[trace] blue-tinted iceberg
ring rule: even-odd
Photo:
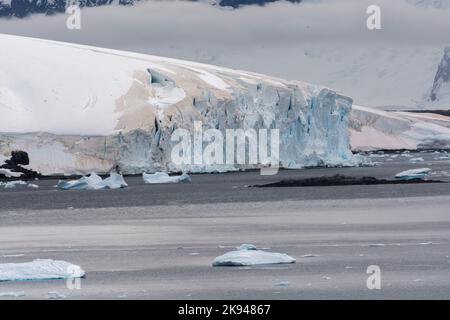
[[[428,168],[421,168],[417,169],[414,169],[401,172],[395,175],[395,178],[401,180],[421,180],[425,179],[432,170]]]
[[[112,172],[109,177],[104,180],[99,176],[93,172],[88,176],[83,177],[77,180],[66,181],[60,180],[57,186],[59,189],[66,190],[91,190],[114,189],[118,189],[123,188],[128,186],[124,179],[122,175]]]

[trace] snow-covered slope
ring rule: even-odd
[[[349,148],[348,121],[352,100],[329,89],[296,81],[288,81],[263,75],[177,60],[119,51],[14,36],[0,35],[0,63],[0,153],[7,157],[11,150],[20,149],[29,153],[31,167],[45,174],[68,173],[105,172],[118,164],[125,173],[133,173],[158,169],[181,170],[170,160],[171,134],[177,127],[192,130],[194,121],[202,121],[204,128],[227,129],[248,129],[275,128],[280,130],[280,159],[282,167],[297,167],[322,164],[347,164],[353,161]],[[195,171],[226,170],[218,168],[196,167]]]
[[[296,78],[300,75],[309,82],[323,84],[353,98],[356,104],[390,110],[432,109],[437,107],[429,104],[429,96],[438,67],[442,59],[444,46],[430,45],[412,45],[356,44],[348,45],[313,43],[305,43],[260,50],[250,49],[244,54],[237,49],[229,48],[214,48],[209,50],[208,61],[227,65],[245,66],[249,70],[262,70],[266,73],[278,75],[287,78]],[[266,63],[262,65],[261,61],[272,61],[274,55],[281,61],[289,61],[289,63]],[[196,56],[196,52],[180,53],[192,59]],[[252,59],[256,55],[259,59]]]
[[[380,110],[358,106],[353,106],[350,119],[350,139],[352,149],[356,151],[388,150],[409,149],[413,150],[417,149],[436,148],[440,148],[445,149],[450,148],[450,118],[434,114],[423,114],[404,112],[387,112]]]

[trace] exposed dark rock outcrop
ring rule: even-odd
[[[267,187],[306,187],[329,186],[375,185],[400,184],[425,183],[442,183],[442,181],[432,180],[393,180],[379,179],[372,177],[351,177],[340,175],[333,176],[329,176],[317,177],[301,179],[289,179],[283,180],[273,183],[261,185],[257,185],[253,186],[262,188]]]
[[[0,162],[0,169],[7,169],[15,173],[23,173],[20,177],[22,179],[32,179],[40,177],[40,175],[38,172],[24,168],[23,166],[29,165],[29,157],[27,152],[22,151],[19,150],[11,152],[11,158],[5,161],[6,162],[2,166]],[[0,174],[0,178],[8,178],[4,175]]]

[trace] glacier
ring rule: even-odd
[[[301,168],[307,166],[329,166],[356,165],[358,161],[350,150],[348,123],[353,100],[326,87],[192,62],[74,44],[0,34],[0,42],[5,49],[0,51],[0,155],[7,158],[13,149],[26,151],[30,159],[29,167],[45,175],[70,174],[107,173],[118,166],[123,174],[140,174],[144,172],[212,172],[259,168],[259,165],[238,165],[219,168],[213,165],[181,167],[172,162],[170,156],[173,145],[170,134],[180,127],[192,132],[194,121],[201,121],[204,130],[211,128],[225,133],[225,129],[280,129],[280,167],[285,168]]]
[[[371,108],[354,105],[353,106],[349,120],[350,142],[352,150],[357,151],[394,150],[407,149],[411,150],[422,149],[450,149],[450,118],[445,116],[429,113],[393,112],[388,112]]]

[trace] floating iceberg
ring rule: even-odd
[[[289,264],[294,263],[297,261],[288,255],[280,253],[273,253],[259,250],[253,245],[246,245],[248,244],[238,247],[238,250],[229,252],[219,257],[215,258],[212,264],[214,267],[221,266],[251,266],[255,265],[276,264]]]
[[[125,181],[122,175],[112,172],[108,178],[104,180],[99,176],[93,172],[89,176],[83,177],[77,180],[65,181],[59,181],[57,188],[64,190],[92,190],[113,189],[117,189],[127,187],[128,185]]]
[[[428,168],[420,168],[418,169],[414,169],[401,172],[395,175],[395,178],[401,180],[423,180],[432,170]]]
[[[149,174],[143,173],[143,179],[145,183],[150,184],[155,184],[172,183],[187,182],[191,182],[191,179],[189,175],[185,173],[179,176],[169,176],[167,173],[163,172],[158,172],[153,174]]]
[[[0,281],[14,281],[37,280],[68,279],[85,277],[85,273],[80,267],[67,262],[48,259],[38,259],[31,262],[23,263],[14,263],[0,264]]]

